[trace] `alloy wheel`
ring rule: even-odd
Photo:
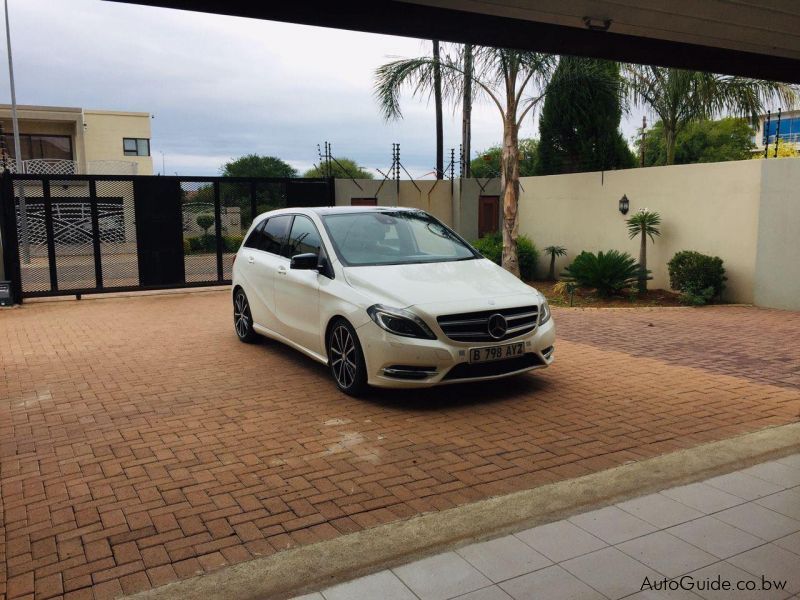
[[[245,294],[241,291],[239,291],[236,296],[234,304],[234,320],[236,332],[239,337],[243,339],[247,337],[250,330],[251,323],[249,305]]]
[[[357,352],[354,339],[349,330],[345,326],[339,325],[332,331],[330,344],[332,372],[340,387],[347,389],[351,387],[355,381],[356,377],[357,363]]]

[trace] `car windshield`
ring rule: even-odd
[[[380,211],[331,214],[322,216],[323,221],[339,257],[346,266],[353,266],[439,262],[474,259],[480,256],[453,232],[431,216],[421,211]]]

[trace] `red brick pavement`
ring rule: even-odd
[[[554,368],[500,383],[448,387],[422,392],[376,392],[361,401],[338,394],[322,367],[279,344],[242,345],[233,336],[227,293],[200,293],[29,304],[21,309],[0,311],[0,499],[0,590],[10,598],[107,598],[128,594],[231,564],[376,525],[594,471],[768,426],[798,420],[800,393],[791,383],[798,367],[789,349],[761,381],[758,368],[720,369],[733,344],[719,333],[724,328],[750,355],[775,353],[775,333],[797,320],[797,314],[737,308],[634,312],[554,311],[562,335]],[[644,319],[662,335],[641,334]],[[674,360],[677,347],[698,360]]]
[[[559,338],[624,352],[637,356],[647,356],[672,363],[695,367],[766,383],[800,390],[800,312],[779,311],[749,307],[715,307],[692,309],[701,312],[687,319],[687,309],[667,310],[659,309],[627,310],[573,311],[569,318],[560,320]]]

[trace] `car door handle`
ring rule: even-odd
[[[288,273],[288,269],[284,266],[279,266],[277,270],[277,273],[282,275],[286,275]]]

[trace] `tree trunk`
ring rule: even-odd
[[[549,271],[549,277],[550,281],[554,281],[556,280],[555,273],[555,265],[556,255],[551,253],[551,257]]]
[[[676,134],[673,129],[665,125],[664,131],[666,151],[666,165],[670,165],[674,164],[676,148]]]
[[[472,73],[473,53],[471,44],[465,44],[463,58],[464,66],[464,78],[463,97],[462,120],[462,145],[463,167],[463,176],[467,178],[471,177],[471,166],[470,162],[471,154],[471,127],[472,93]]]
[[[441,74],[440,57],[440,48],[438,40],[433,40],[433,48],[434,68],[433,72],[434,80],[434,93],[436,120],[436,179],[442,179],[444,175],[443,125],[442,104]]]
[[[647,257],[646,259],[647,237],[643,228],[640,233],[641,237],[640,243],[639,264],[640,269],[638,283],[638,290],[641,295],[647,292]]]
[[[518,128],[516,122],[516,110],[512,107],[507,112],[504,118],[504,127],[503,144],[501,158],[501,190],[503,201],[503,240],[502,267],[518,277],[520,273],[517,248],[518,226],[519,170],[519,157]]]

